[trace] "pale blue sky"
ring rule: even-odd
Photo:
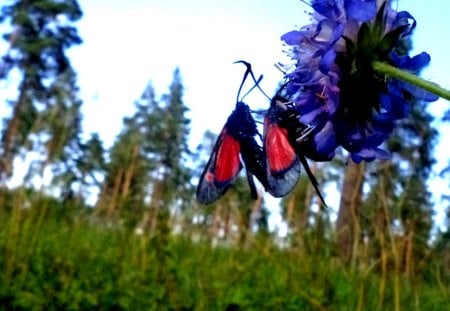
[[[298,0],[248,0],[244,1],[208,0],[146,0],[116,1],[100,0],[94,1],[80,0],[85,15],[78,25],[84,44],[69,51],[78,74],[84,102],[86,131],[100,131],[108,144],[112,143],[114,136],[120,131],[122,115],[133,113],[133,101],[138,98],[149,80],[153,81],[158,93],[163,93],[170,82],[173,69],[179,65],[186,88],[185,101],[190,108],[193,120],[192,135],[193,142],[198,141],[206,128],[219,131],[225,118],[233,107],[236,93],[243,71],[243,67],[230,64],[235,60],[244,59],[252,63],[256,72],[265,74],[262,85],[270,94],[282,77],[273,64],[283,59],[282,46],[279,37],[285,32],[307,23],[309,17],[303,12],[309,8]],[[404,0],[399,3],[400,8],[407,8],[419,22],[414,36],[416,52],[427,51],[432,55],[432,64],[423,72],[423,76],[450,88],[450,64],[446,57],[450,47],[449,40],[443,39],[450,28],[450,23],[444,14],[450,10],[449,2],[441,0]],[[448,102],[429,104],[433,111],[441,112]],[[108,116],[108,121],[98,123],[98,115]],[[259,98],[254,101],[261,104],[263,99]]]
[[[120,129],[122,116],[133,112],[133,101],[140,96],[150,78],[159,93],[165,92],[176,66],[180,67],[186,89],[185,102],[191,109],[193,141],[198,141],[207,127],[219,132],[223,120],[234,106],[236,94],[243,72],[243,66],[231,65],[235,60],[244,59],[252,63],[256,72],[266,75],[261,85],[271,93],[282,77],[273,64],[283,58],[280,35],[300,20],[296,16],[307,18],[302,12],[304,5],[298,5],[298,0],[274,1],[183,1],[177,0],[143,1],[100,1],[80,1],[84,11],[83,20],[78,24],[80,33],[84,40],[84,45],[71,50],[72,61],[79,74],[79,82],[85,98],[86,123],[88,130],[100,130],[106,124],[99,124],[96,117],[108,111],[109,126],[105,138],[109,144]],[[274,5],[285,1],[286,6]]]

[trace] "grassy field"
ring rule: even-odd
[[[320,249],[307,254],[296,250],[278,248],[266,238],[256,236],[248,247],[238,249],[234,247],[212,247],[210,242],[192,242],[182,235],[172,236],[163,241],[157,237],[151,238],[145,234],[138,235],[131,230],[94,224],[88,215],[75,214],[66,216],[48,212],[47,208],[15,208],[0,213],[0,305],[2,309],[59,310],[63,309],[76,310],[96,309],[135,310],[446,310],[450,304],[449,280],[442,277],[439,266],[431,260],[425,275],[411,279],[394,272],[389,272],[382,276],[376,263],[351,268],[342,266],[336,258]]]

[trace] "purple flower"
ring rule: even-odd
[[[315,128],[309,138],[301,141],[297,147],[306,156],[314,160],[323,161],[332,159],[336,148],[340,146],[349,151],[354,162],[371,161],[377,158],[385,159],[389,155],[379,147],[391,135],[397,120],[405,117],[409,110],[409,105],[416,99],[431,101],[437,100],[437,96],[405,82],[379,75],[372,68],[372,62],[377,61],[385,62],[400,69],[416,74],[431,61],[429,55],[425,52],[411,58],[407,53],[407,39],[416,26],[416,20],[407,12],[397,12],[390,7],[389,1],[365,0],[311,0],[313,23],[285,34],[281,38],[291,49],[290,54],[295,61],[295,67],[286,74],[285,92],[288,100],[293,103],[292,107],[298,116],[299,128],[310,126]]]

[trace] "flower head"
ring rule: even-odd
[[[295,61],[295,68],[287,73],[285,91],[287,98],[292,102],[300,124],[315,127],[310,138],[301,142],[303,153],[314,160],[330,160],[334,155],[335,150],[339,145],[349,151],[354,162],[370,161],[376,158],[388,158],[388,153],[378,147],[391,135],[397,120],[406,116],[411,102],[415,99],[430,101],[437,100],[436,96],[408,83],[381,75],[373,69],[373,62],[383,62],[403,70],[416,74],[431,60],[426,52],[413,57],[408,56],[408,38],[416,25],[414,18],[407,12],[397,12],[391,8],[388,1],[364,0],[311,0],[311,6],[314,10],[311,24],[283,35],[282,40],[291,47],[290,54]]]

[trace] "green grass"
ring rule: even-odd
[[[0,213],[0,306],[5,309],[58,310],[62,309],[77,310],[87,309],[146,310],[394,310],[394,275],[391,271],[385,281],[386,287],[381,298],[379,289],[382,280],[374,268],[351,270],[339,264],[336,258],[315,254],[304,254],[297,251],[277,248],[267,241],[259,241],[244,249],[211,246],[207,242],[193,243],[183,236],[172,236],[165,245],[157,245],[159,240],[118,228],[113,229],[91,223],[88,217],[60,217],[41,208],[29,210],[17,209]],[[428,279],[419,279],[412,281],[400,276],[399,290],[401,310],[445,310],[450,304],[447,280],[437,282],[437,277],[428,275]]]

